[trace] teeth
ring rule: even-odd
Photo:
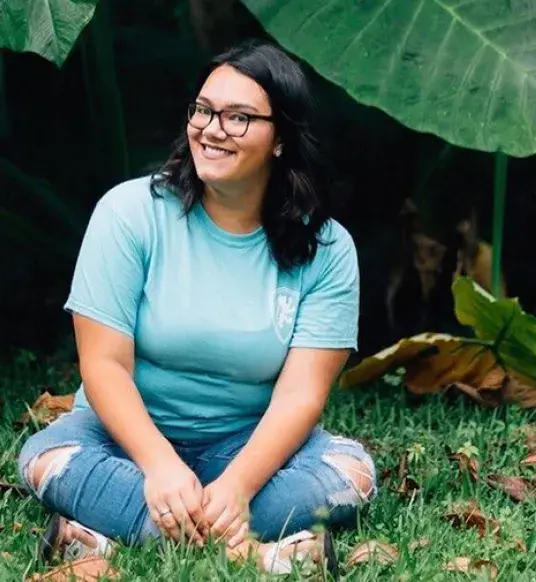
[[[203,150],[206,157],[210,159],[215,159],[229,156],[233,153],[228,151],[221,148],[211,146],[203,145]]]

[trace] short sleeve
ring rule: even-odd
[[[293,335],[290,343],[290,347],[348,348],[357,349],[359,306],[359,268],[355,245],[349,233],[339,225],[339,232],[333,243],[320,248],[324,251],[324,259],[316,280],[300,301]]]
[[[88,224],[79,253],[72,282],[70,294],[64,308],[68,311],[85,316],[133,337],[137,319],[138,306],[144,285],[144,267],[142,237],[136,233],[107,201],[104,197],[97,205]]]

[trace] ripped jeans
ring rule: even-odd
[[[48,509],[85,525],[112,539],[119,539],[128,545],[138,544],[151,537],[160,537],[161,533],[150,516],[144,498],[144,478],[142,472],[109,435],[93,411],[88,409],[74,411],[63,416],[46,428],[30,437],[23,447],[19,457],[19,471],[23,482]],[[333,526],[350,527],[355,524],[357,512],[376,492],[376,477],[373,461],[360,443],[343,437],[334,436],[317,426],[306,442],[266,484],[250,503],[250,527],[264,541],[273,540],[320,523]],[[255,425],[213,443],[172,442],[177,454],[195,472],[203,486],[218,478],[246,443],[254,429]],[[360,461],[371,471],[367,474],[372,484],[369,491],[360,491],[336,461],[341,455]],[[40,455],[59,447],[69,447],[49,464],[36,490],[33,484],[33,469]]]

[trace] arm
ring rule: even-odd
[[[146,217],[150,208],[136,208],[136,193],[131,204],[132,186],[128,183],[118,187],[97,204],[86,231],[78,257],[70,295],[65,306],[73,315],[80,368],[86,396],[103,425],[144,474],[144,492],[148,507],[154,522],[173,538],[180,539],[180,530],[183,525],[188,535],[201,543],[201,538],[195,531],[195,524],[202,522],[202,488],[198,479],[179,457],[172,446],[151,419],[133,379],[135,342],[137,316],[145,282],[145,268],[150,240]]]
[[[319,420],[331,388],[347,359],[349,354],[348,350],[293,348],[289,353],[283,369],[277,382],[270,405],[247,444],[228,467],[221,477],[239,485],[247,499],[252,499],[264,485],[303,444]]]
[[[247,530],[247,518],[236,499],[241,495],[243,508],[247,508],[250,500],[299,448],[308,437],[320,417],[331,387],[348,357],[350,348],[355,348],[357,343],[357,325],[359,305],[359,275],[355,247],[350,236],[342,227],[335,225],[331,231],[336,235],[331,245],[322,247],[303,280],[305,292],[300,303],[288,354],[275,386],[270,404],[249,441],[218,479],[206,487],[204,500],[206,520],[212,525],[211,531],[218,535],[225,534],[231,547],[242,541]]]
[[[86,396],[102,423],[116,441],[145,473],[156,463],[174,459],[176,454],[172,446],[159,431],[151,419],[133,382],[134,356],[134,343],[133,339],[115,330],[86,317],[74,314],[73,318],[82,379]],[[131,429],[132,425],[136,427],[135,431]],[[113,385],[113,390],[108,388]]]

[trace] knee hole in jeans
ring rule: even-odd
[[[78,446],[71,446],[59,447],[52,449],[33,458],[28,464],[24,475],[28,484],[38,492],[43,490],[45,485],[52,477],[61,473],[67,467],[69,462],[72,457],[82,447]]]
[[[331,495],[331,501],[333,505],[357,505],[361,503],[365,503],[369,501],[374,490],[374,481],[372,469],[366,461],[357,459],[348,454],[341,453],[339,454],[334,453],[323,456],[325,461],[336,470],[348,481],[352,489],[335,493]]]

